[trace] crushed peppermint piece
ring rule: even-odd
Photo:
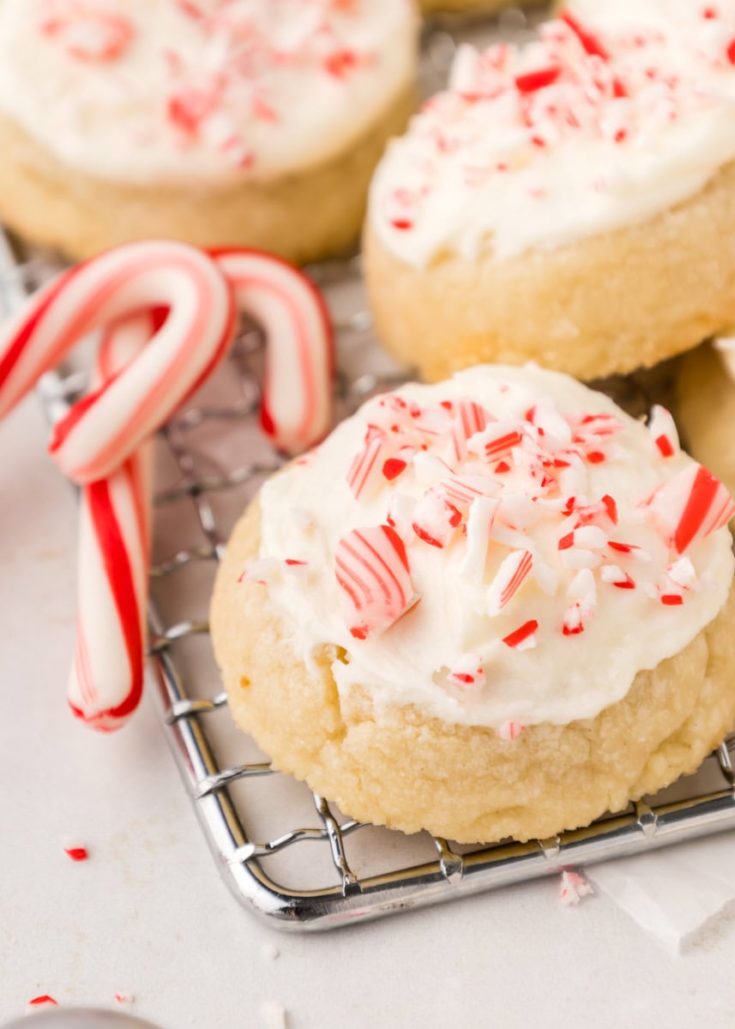
[[[507,721],[497,728],[497,734],[499,738],[505,741],[512,741],[518,738],[523,733],[525,726],[520,723],[512,721]]]
[[[538,628],[538,620],[531,619],[503,638],[502,642],[509,647],[517,649],[529,649],[535,647],[536,643],[535,633]]]
[[[482,405],[468,399],[462,399],[453,404],[452,439],[454,456],[459,461],[467,456],[467,442],[477,434],[481,433],[492,419]]]
[[[577,906],[585,896],[594,895],[594,890],[590,883],[581,873],[573,871],[566,870],[561,873],[559,892],[559,898],[562,904],[566,906]]]
[[[601,566],[600,575],[602,581],[610,584],[620,589],[635,589],[635,583],[631,575],[616,565],[609,564]]]
[[[48,994],[42,994],[28,1000],[26,1006],[29,1012],[31,1012],[43,1007],[52,1007],[59,1006],[59,1002],[52,996]]]
[[[89,853],[87,847],[80,845],[74,845],[63,848],[67,856],[74,862],[81,862],[89,860]]]
[[[374,634],[382,634],[416,603],[405,546],[396,530],[386,524],[352,531],[340,539],[335,552],[335,572],[351,635],[356,639],[363,640]]]
[[[359,500],[370,486],[378,482],[381,469],[381,460],[385,454],[386,448],[385,436],[383,432],[372,427],[368,427],[362,448],[356,455],[347,473],[347,482],[356,500]]]
[[[661,527],[669,543],[677,553],[683,554],[695,543],[725,525],[735,514],[735,502],[723,484],[702,465],[692,464],[683,469],[657,489],[646,505],[646,509],[655,523]]]
[[[482,659],[478,654],[467,653],[459,656],[448,672],[448,680],[452,685],[463,686],[482,687],[486,680],[486,671]]]
[[[122,55],[132,41],[135,35],[133,24],[125,17],[102,8],[95,10],[93,5],[80,4],[76,9],[72,6],[60,16],[49,17],[38,24],[41,34],[57,42],[71,58],[87,63],[106,63],[114,61]]]
[[[671,458],[680,452],[680,447],[678,434],[674,420],[670,412],[660,405],[655,405],[652,409],[648,424],[648,428],[655,445],[660,455],[664,458]]]
[[[488,614],[493,615],[498,614],[513,598],[528,577],[533,567],[533,554],[527,550],[510,553],[502,562],[488,590]]]
[[[448,544],[463,519],[460,510],[451,502],[440,488],[434,487],[428,491],[415,507],[412,527],[417,537],[425,543],[436,548],[444,548]]]

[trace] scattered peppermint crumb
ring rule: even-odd
[[[559,897],[562,903],[566,906],[578,905],[583,897],[594,894],[592,886],[582,874],[574,871],[562,871],[559,892]]]
[[[129,1006],[133,1003],[134,999],[133,995],[127,992],[115,992],[114,997],[115,1003],[122,1006]]]
[[[53,1006],[58,1006],[58,1002],[53,996],[46,994],[45,994],[34,997],[27,1001],[26,1008],[27,1013],[35,1011],[42,1007]]]
[[[269,960],[274,960],[278,958],[281,953],[275,944],[268,942],[261,947],[261,953],[263,957]]]
[[[79,845],[74,845],[70,846],[65,846],[64,851],[71,860],[75,862],[81,862],[89,859],[89,851],[85,846]]]
[[[269,1000],[263,1000],[258,1008],[262,1026],[266,1029],[288,1029],[288,1016],[285,1007],[277,1001]]]

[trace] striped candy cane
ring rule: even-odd
[[[106,476],[123,462],[195,390],[229,346],[233,337],[235,309],[231,292],[221,272],[205,254],[181,243],[144,242],[119,247],[66,271],[32,299],[6,328],[0,341],[0,417],[19,401],[43,373],[56,365],[83,337],[125,316],[154,308],[168,308],[168,315],[148,345],[118,375],[82,400],[55,427],[50,450],[61,469],[75,482],[91,482]]]
[[[150,462],[152,443],[146,442],[109,477],[81,486],[80,497],[77,597],[77,633],[68,690],[69,705],[76,716],[100,731],[112,731],[120,727],[139,704],[143,686],[145,623],[150,534]],[[115,378],[142,350],[155,331],[154,319],[147,313],[113,325],[104,333],[98,353],[94,386],[98,388]]]
[[[211,254],[234,289],[237,304],[260,324],[266,334],[265,369],[261,410],[261,426],[277,448],[290,455],[297,454],[320,440],[330,429],[332,410],[333,343],[330,319],[321,295],[307,278],[286,262],[263,252],[238,249],[216,249]]]
[[[261,323],[268,337],[263,422],[278,446],[293,453],[312,444],[328,430],[331,411],[332,344],[328,318],[318,293],[297,270],[269,256],[248,251],[222,250],[210,255],[179,243],[149,242],[120,247],[69,270],[36,294],[0,335],[0,417],[12,408],[43,373],[60,361],[79,339],[98,329],[105,330],[92,390],[55,427],[50,450],[63,471],[82,486],[79,573],[79,615],[69,698],[73,712],[93,727],[108,731],[121,725],[138,704],[142,688],[148,560],[149,482],[146,439],[200,386],[222,357],[233,339],[235,316],[234,293],[240,306]]]

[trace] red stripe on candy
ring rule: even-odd
[[[502,639],[503,643],[510,647],[517,647],[534,634],[538,627],[538,620],[531,619]]]
[[[107,480],[101,480],[87,485],[90,514],[98,540],[113,598],[122,630],[131,673],[131,689],[121,704],[100,713],[97,717],[121,718],[131,713],[139,704],[143,683],[143,643],[141,632],[140,612],[129,555],[116,516]]]
[[[569,11],[565,10],[561,12],[560,17],[575,34],[586,52],[590,55],[597,56],[606,61],[609,60],[609,53],[600,40],[573,15]]]
[[[519,92],[524,93],[531,93],[542,89],[554,83],[559,77],[561,70],[558,66],[554,67],[550,67],[533,71],[516,76],[514,81],[515,85]]]
[[[705,467],[701,466],[698,470],[687,501],[674,533],[674,545],[678,553],[683,553],[699,533],[713,506],[723,485]]]

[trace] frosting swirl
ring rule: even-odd
[[[735,0],[708,5],[684,0],[618,0],[606,5],[594,0],[574,0],[560,17],[541,26],[538,39],[520,47],[502,43],[481,51],[469,46],[459,47],[447,90],[433,97],[413,121],[407,135],[392,144],[377,171],[371,193],[370,220],[383,245],[407,263],[421,267],[449,252],[474,260],[487,253],[503,260],[530,248],[548,248],[643,221],[697,193],[722,165],[735,158]]]
[[[36,140],[71,167],[107,179],[146,183],[267,177],[302,169],[340,152],[369,127],[402,88],[408,87],[414,74],[417,21],[411,0],[146,0],[4,0],[0,7],[0,110],[17,121]]]
[[[679,652],[713,619],[727,598],[735,566],[727,523],[735,504],[713,476],[680,451],[672,419],[661,407],[655,409],[648,428],[623,413],[611,400],[563,375],[529,367],[478,366],[435,386],[410,385],[369,402],[315,450],[266,483],[261,493],[261,551],[244,576],[261,583],[297,654],[308,662],[316,646],[337,643],[345,654],[332,669],[340,692],[360,684],[378,705],[409,704],[449,722],[492,726],[507,736],[534,722],[564,723],[592,716],[627,693],[636,674]]]

